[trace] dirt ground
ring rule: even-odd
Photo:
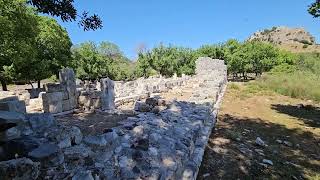
[[[198,177],[199,180],[206,179],[311,179],[320,180],[320,109],[318,105],[314,105],[311,101],[306,101],[295,99],[264,91],[259,90],[259,93],[248,86],[240,83],[232,84],[228,83],[228,88],[223,101],[216,126],[212,133],[208,143]],[[257,137],[261,138],[267,146],[260,146],[255,143]]]
[[[118,122],[125,120],[125,119],[130,116],[134,116],[131,114],[110,114],[102,112],[97,112],[93,113],[80,113],[76,114],[76,113],[63,116],[60,116],[56,117],[57,121],[62,124],[68,126],[76,126],[80,128],[82,133],[85,135],[96,135],[105,133],[109,129],[115,127],[119,125]]]

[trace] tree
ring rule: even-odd
[[[98,48],[96,44],[92,42],[84,42],[86,43],[82,43],[78,46],[76,46],[72,48],[73,56],[73,67],[75,68],[77,76],[81,79],[85,79],[94,80],[100,77],[107,76],[109,73],[107,68],[110,60],[108,59],[103,59],[101,55],[102,54],[99,54]]]
[[[51,15],[51,16],[60,17],[62,21],[68,22],[71,21],[76,21],[78,17],[80,18],[79,25],[82,26],[85,31],[91,30],[95,30],[101,28],[102,28],[102,22],[101,18],[97,15],[95,14],[91,15],[86,11],[82,12],[80,16],[78,12],[74,6],[74,0],[27,0],[27,2],[36,8],[38,12]]]
[[[0,3],[0,53],[0,79],[2,86],[2,90],[7,90],[7,82],[11,80],[13,71],[14,73],[13,64],[15,62],[20,62],[25,59],[29,60],[33,58],[36,54],[36,52],[33,48],[35,44],[35,38],[39,30],[38,25],[37,17],[33,10],[27,7],[24,0],[2,0]]]
[[[315,2],[310,5],[308,11],[312,16],[316,18],[320,17],[320,0],[316,0]]]
[[[223,45],[221,44],[217,44],[219,45],[206,45],[202,46],[198,49],[198,53],[200,57],[209,57],[215,59],[224,59],[224,52]]]
[[[62,67],[66,67],[68,63],[71,59],[71,53],[70,49],[72,44],[67,32],[57,22],[57,21],[52,18],[47,17],[43,16],[38,16],[38,27],[40,30],[37,35],[33,49],[36,51],[35,57],[27,60],[23,59],[20,61],[16,61],[12,64],[16,72],[14,76],[16,80],[22,80],[26,82],[37,81],[38,83],[38,88],[40,88],[40,80],[47,78],[53,75],[57,75],[59,71]]]

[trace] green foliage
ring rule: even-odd
[[[36,55],[36,51],[33,48],[35,44],[35,39],[39,30],[38,25],[37,17],[33,10],[27,7],[24,0],[2,0],[0,3],[0,43],[0,79],[4,87],[6,82],[10,81],[13,76],[14,71],[13,63],[17,64],[17,63],[22,61],[26,59],[32,59]],[[5,87],[2,88],[5,89]]]
[[[238,86],[236,83],[231,83],[227,86],[231,89],[238,90],[240,90],[239,84]]]
[[[36,81],[48,78],[54,74],[58,74],[59,70],[63,67],[67,66],[68,61],[71,59],[71,53],[70,49],[72,44],[67,32],[53,19],[48,17],[44,17],[38,16],[38,27],[40,31],[35,39],[35,45],[33,48],[36,53],[34,57],[28,60],[24,59],[21,61],[13,64],[16,71],[15,78],[19,80],[23,80],[27,82],[32,81]]]
[[[173,76],[175,74],[179,75],[184,74],[190,75],[194,74],[195,70],[195,61],[198,56],[192,49],[176,47],[171,46],[167,47],[162,44],[156,47],[149,51],[145,52],[139,53],[137,64],[136,72],[137,76],[142,76],[147,77],[152,75],[153,70],[164,76],[169,77]]]
[[[319,0],[315,0],[315,2],[310,5],[308,11],[312,16],[316,18],[320,17],[320,2]]]
[[[220,44],[216,45],[204,45],[200,47],[197,51],[199,57],[209,57],[215,59],[224,59],[225,54],[223,44]]]
[[[320,60],[319,62],[320,57],[319,53],[307,53],[298,55],[297,60],[293,65],[290,65],[285,63],[277,66],[272,69],[271,73],[264,76],[256,82],[259,86],[265,88],[270,89],[281,94],[290,96],[296,98],[311,99],[320,102]]]
[[[30,7],[27,5],[25,0],[4,0],[0,2],[0,24],[2,27],[0,31],[0,39],[1,43],[0,48],[1,53],[0,56],[0,78],[4,90],[6,82],[13,81],[25,82],[38,81],[49,77],[53,74],[57,74],[58,70],[65,65],[71,56],[70,48],[71,46],[71,42],[67,33],[54,19],[48,17],[40,16]]]
[[[224,46],[225,57],[224,60],[226,61],[229,73],[237,74],[240,73],[245,77],[247,73],[254,73],[257,75],[262,74],[262,72],[270,71],[273,67],[282,63],[286,63],[291,64],[294,57],[290,54],[286,52],[280,50],[271,44],[257,41],[249,41],[242,43],[237,42],[239,41],[233,40],[229,40]]]
[[[102,42],[99,44],[92,42],[85,42],[72,48],[73,60],[71,66],[76,70],[76,74],[78,78],[83,79],[95,80],[104,77],[109,77],[114,80],[129,80],[134,78],[133,69],[134,67],[132,63],[123,55],[118,46],[112,43],[108,42]]]

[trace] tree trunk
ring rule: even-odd
[[[37,82],[38,88],[42,88],[40,87],[41,85],[40,81],[42,80],[38,80]]]
[[[30,86],[31,84],[32,89],[34,89],[34,87],[31,81],[29,81]]]
[[[0,79],[2,87],[3,92],[4,91],[8,91],[6,81],[4,79]]]

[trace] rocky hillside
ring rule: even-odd
[[[308,32],[305,29],[301,28],[278,27],[277,27],[273,27],[273,28],[260,31],[257,32],[250,36],[248,40],[258,40],[272,43],[280,46],[280,47],[293,52],[311,52],[315,51],[320,52],[320,45],[317,45],[314,37]]]

